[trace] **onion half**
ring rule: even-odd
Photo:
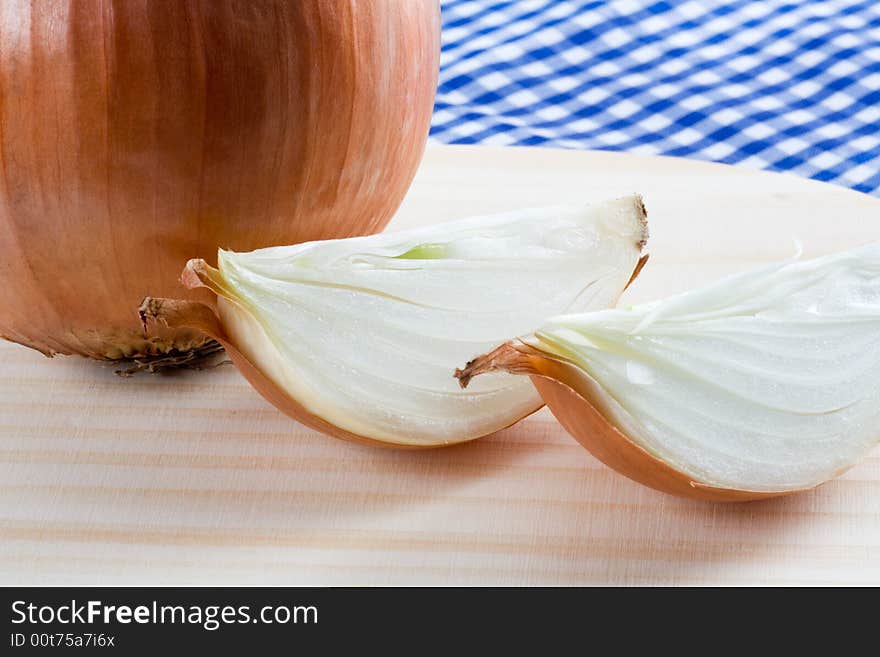
[[[530,375],[544,400],[565,428],[599,459],[629,477],[657,489],[684,496],[720,501],[759,499],[813,488],[851,467],[880,441],[880,245],[872,245],[810,261],[778,264],[734,276],[700,289],[643,306],[552,318],[530,336],[505,344],[456,372],[463,387],[478,373],[504,371]]]
[[[189,262],[183,278],[188,287],[204,286],[217,294],[217,314],[201,303],[148,299],[141,308],[145,319],[157,319],[170,326],[195,328],[219,339],[244,375],[274,405],[307,425],[334,436],[366,442],[413,447],[431,447],[470,440],[497,431],[538,409],[543,403],[528,381],[504,374],[487,377],[471,390],[461,391],[451,374],[456,362],[491,346],[511,331],[533,331],[545,317],[565,311],[604,308],[613,304],[646,260],[641,254],[647,235],[645,213],[640,198],[633,196],[594,206],[547,208],[479,217],[403,232],[263,249],[248,253],[220,252],[217,270],[199,259]]]
[[[401,201],[418,166],[428,134],[438,71],[440,22],[438,0],[391,2],[264,0],[82,1],[2,0],[0,8],[0,335],[52,355],[58,353],[113,359],[189,354],[202,348],[207,338],[198,332],[154,327],[144,335],[132,310],[146,294],[182,295],[177,279],[181,262],[196,255],[213,262],[218,247],[247,250],[264,246],[373,233],[383,228]]]

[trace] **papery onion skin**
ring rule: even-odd
[[[715,502],[736,502],[755,501],[792,494],[806,489],[778,491],[756,491],[721,488],[696,481],[652,455],[615,427],[596,407],[591,390],[595,385],[578,367],[552,357],[522,342],[512,341],[483,356],[476,358],[454,374],[465,388],[472,378],[486,372],[502,371],[529,376],[547,406],[566,431],[594,456],[608,466],[632,480],[659,491],[685,498]]]
[[[171,2],[3,0],[0,9],[0,336],[49,354],[79,354],[101,359],[122,359],[198,349],[208,339],[199,331],[153,327],[145,335],[132,310],[146,294],[210,299],[208,294],[184,291],[176,281],[181,263],[196,255],[214,263],[218,246],[243,252],[264,246],[372,233],[382,229],[401,202],[421,159],[430,123],[439,62],[439,6],[436,0],[409,0],[405,2],[182,0]]]

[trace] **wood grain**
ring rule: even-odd
[[[800,496],[745,505],[721,505],[680,500],[637,485],[605,468],[560,429],[545,410],[494,436],[472,444],[431,452],[395,452],[337,442],[295,424],[265,403],[232,368],[120,379],[110,369],[75,357],[50,360],[17,345],[0,344],[0,584],[880,584],[880,450],[837,481]],[[651,261],[622,302],[648,300],[763,262],[792,256],[798,239],[808,257],[877,239],[880,234],[880,201],[853,192],[795,178],[700,163],[617,154],[433,146],[391,229],[522,206],[596,199],[637,191],[644,193],[652,228]]]

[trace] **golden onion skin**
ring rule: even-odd
[[[303,2],[299,0],[141,0],[3,0],[0,13],[0,336],[43,351],[113,360],[195,349],[207,339],[192,329],[150,328],[146,335],[134,310],[147,294],[210,300],[203,292],[186,292],[177,280],[181,265],[195,255],[214,263],[217,247],[246,251],[265,246],[372,233],[382,229],[401,202],[420,161],[428,133],[438,72],[440,20],[437,0]]]

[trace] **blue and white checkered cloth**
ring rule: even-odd
[[[880,0],[699,0],[683,1],[617,0],[606,2],[582,0],[443,0],[443,45],[440,82],[432,129],[432,141],[615,150],[689,157],[793,173],[876,194],[880,193]]]

